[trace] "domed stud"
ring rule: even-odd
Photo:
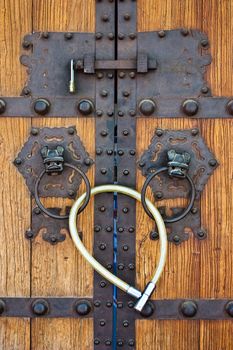
[[[151,115],[155,112],[156,108],[156,105],[154,101],[149,99],[145,99],[141,101],[139,105],[139,109],[142,114],[146,116],[150,116]]]
[[[198,308],[196,303],[192,301],[186,301],[181,304],[181,310],[182,314],[186,317],[190,317],[190,318],[195,316],[197,312],[197,310]]]
[[[94,105],[93,105],[92,101],[85,99],[78,101],[78,111],[83,115],[88,115],[92,113],[94,109]]]
[[[187,99],[189,100],[184,101],[182,107],[183,112],[187,115],[189,116],[193,116],[198,113],[199,106],[197,102],[197,101],[191,99]]]
[[[80,302],[79,300],[75,306],[75,309],[78,315],[83,316],[85,316],[89,314],[91,310],[91,306],[90,302],[89,302],[85,300],[80,300]]]
[[[146,318],[151,317],[155,310],[153,303],[152,305],[152,302],[148,301],[144,307],[143,308],[141,312],[140,311],[141,316],[145,317]]]
[[[230,317],[233,317],[233,301],[230,301],[226,304],[225,309],[227,313]]]
[[[50,108],[50,102],[48,100],[44,99],[37,99],[34,103],[34,110],[36,113],[41,115],[45,115],[49,112]]]
[[[34,314],[38,316],[42,316],[49,312],[49,306],[46,300],[42,299],[37,299],[39,300],[34,301],[32,305],[32,310]]]

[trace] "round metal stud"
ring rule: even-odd
[[[152,316],[152,315],[154,312],[154,305],[149,301],[148,301],[142,310],[140,314],[144,317],[147,317],[145,318]]]
[[[2,314],[5,310],[5,302],[2,300],[0,300],[0,314]]]
[[[14,160],[14,164],[17,165],[21,165],[22,163],[22,159],[18,157]]]
[[[225,309],[229,316],[233,317],[233,301],[230,301],[226,304]]]
[[[161,129],[156,129],[156,134],[159,138],[160,137],[164,134],[164,131]]]
[[[139,105],[139,109],[142,114],[146,116],[150,116],[151,115],[155,112],[156,108],[156,106],[155,102],[149,99],[145,99],[141,101]]]
[[[32,305],[32,310],[35,315],[40,316],[45,315],[49,310],[49,306],[46,300],[42,299],[37,299],[39,300],[34,301]]]
[[[231,115],[233,115],[233,100],[231,100],[227,103],[226,108],[227,112]]]
[[[83,115],[88,115],[92,113],[94,109],[94,105],[93,105],[92,101],[85,99],[83,99],[78,102],[78,111]]]
[[[64,36],[66,40],[71,40],[73,37],[73,33],[69,32],[67,34],[66,32]]]
[[[3,114],[5,112],[6,108],[6,102],[2,99],[0,99],[0,114]]]
[[[75,309],[78,315],[83,316],[85,316],[89,314],[91,310],[91,306],[90,302],[89,302],[85,300],[81,300],[75,305]]]
[[[215,167],[217,164],[217,160],[215,159],[210,159],[208,163],[211,167]]]
[[[195,115],[198,111],[199,105],[198,107],[198,103],[195,100],[189,99],[185,101],[184,100],[182,107],[183,111],[186,115],[191,116]]]
[[[186,301],[181,304],[181,310],[182,314],[186,317],[194,317],[196,315],[197,311],[198,308],[196,303],[192,301]]]
[[[36,113],[41,115],[45,115],[49,112],[50,108],[50,102],[48,100],[44,99],[37,99],[34,103],[34,110]]]
[[[32,128],[31,131],[31,135],[36,136],[39,134],[39,129],[37,128]]]

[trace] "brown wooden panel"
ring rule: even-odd
[[[17,118],[13,119],[0,119],[0,162],[1,166],[0,177],[0,215],[1,219],[0,232],[0,294],[10,296],[29,296],[30,292],[30,245],[24,238],[24,233],[26,229],[30,224],[30,198],[23,180],[12,162],[24,142],[31,123],[30,119]],[[25,32],[31,31],[31,24],[32,4],[32,0],[10,0],[8,1],[0,0],[0,21],[1,25],[0,34],[0,77],[1,95],[6,95],[10,96],[19,95],[25,80],[26,75],[24,70],[19,61],[19,57],[21,46],[21,38]],[[30,324],[29,320],[23,319],[4,319],[0,319],[0,339],[1,349],[6,350],[29,350],[30,344]]]
[[[232,173],[231,151],[232,145],[232,122],[228,120],[205,120],[200,121],[192,120],[144,120],[138,121],[137,127],[141,134],[137,138],[137,146],[138,158],[148,145],[156,127],[172,129],[199,127],[208,145],[213,151],[220,162],[220,166],[210,179],[202,196],[201,206],[203,226],[208,229],[209,236],[206,241],[198,242],[192,239],[178,247],[170,245],[168,255],[168,260],[164,275],[159,284],[155,298],[203,297],[233,297],[232,292],[232,233],[231,215],[232,205],[232,189],[231,185]],[[206,32],[210,39],[213,61],[207,75],[212,91],[216,95],[232,95],[232,80],[231,76],[232,64],[232,43],[229,36],[232,31],[232,4],[228,1],[177,1],[156,1],[150,0],[146,2],[139,0],[138,11],[138,30],[141,31],[179,28],[183,27],[200,29]],[[152,349],[168,349],[172,348],[183,349],[232,349],[232,338],[225,339],[224,334],[232,333],[232,322],[210,322],[206,321],[194,322],[167,321],[163,322],[157,321],[150,322],[138,321],[137,326],[138,349],[140,349],[140,340],[141,334],[151,333],[147,346]],[[158,244],[145,238],[150,230],[147,223],[147,218],[138,204],[137,211],[137,221],[140,228],[137,241],[138,280],[140,285],[144,285],[147,275],[147,281],[152,271],[150,266],[154,263]],[[166,201],[167,205],[171,204],[182,205],[182,200]],[[141,188],[143,179],[138,173],[137,187]],[[180,336],[175,336],[177,328]]]

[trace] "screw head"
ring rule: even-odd
[[[199,239],[203,239],[206,238],[207,233],[206,232],[206,231],[202,229],[198,231],[197,234],[197,235]]]
[[[77,303],[76,303],[75,307],[75,311],[76,311],[78,315],[83,316],[85,316],[89,314],[91,310],[91,306],[90,302],[89,302],[85,300],[81,300]]]
[[[94,230],[94,232],[100,232],[101,228],[99,225],[95,225]]]
[[[105,250],[106,248],[106,244],[105,243],[101,243],[99,246],[100,251],[101,250]]]
[[[83,115],[88,115],[92,113],[94,109],[94,105],[93,104],[90,100],[84,99],[83,99],[78,102],[78,111]]]
[[[5,302],[2,300],[0,300],[0,314],[2,314],[5,310]]]
[[[119,339],[117,341],[117,346],[119,347],[123,347],[124,343],[123,340]]]
[[[95,36],[96,40],[100,40],[102,38],[103,34],[99,32],[97,32]]]
[[[131,348],[132,347],[135,345],[135,341],[132,339],[131,338],[128,342],[128,344]]]
[[[18,157],[14,160],[15,165],[21,165],[22,163],[22,159]]]
[[[34,103],[34,110],[36,113],[41,115],[45,115],[49,112],[50,108],[50,102],[48,100],[44,99],[37,99]]]
[[[157,191],[155,194],[156,199],[160,199],[159,200],[163,198],[163,193],[161,191]]]
[[[158,36],[161,38],[165,37],[166,35],[165,31],[162,30],[158,32]]]
[[[150,116],[151,115],[155,112],[156,108],[156,106],[155,102],[149,99],[145,99],[141,101],[139,105],[139,109],[142,114],[146,116]]]
[[[195,115],[198,111],[199,105],[198,107],[198,103],[195,100],[189,99],[185,101],[184,100],[182,107],[183,111],[186,115],[191,116]]]
[[[0,99],[0,114],[3,114],[5,112],[6,108],[6,102],[2,99]]]
[[[140,313],[142,316],[147,318],[148,317],[152,316],[152,313],[153,315],[155,309],[153,304],[151,303],[153,302],[148,301]]]
[[[173,242],[177,244],[180,243],[180,237],[177,235],[176,234],[173,238]]]
[[[30,239],[31,239],[35,236],[34,235],[32,230],[27,230],[25,233],[25,238]]]
[[[123,325],[126,329],[129,325],[129,321],[128,320],[124,320],[123,323]]]
[[[49,308],[47,301],[43,299],[39,299],[35,301],[34,301],[32,305],[32,310],[34,314],[40,316],[44,315],[48,312]]]
[[[109,40],[113,40],[114,38],[114,33],[110,32],[108,35]]]
[[[150,234],[150,238],[151,240],[155,240],[159,239],[159,235],[158,232],[154,231],[151,231]]]
[[[41,211],[39,207],[35,207],[33,210],[34,214],[38,215],[42,212]]]
[[[75,127],[69,127],[68,130],[68,134],[70,135],[74,135],[75,133]]]
[[[191,130],[192,137],[193,136],[195,136],[199,134],[199,129],[197,128],[195,128]]]
[[[119,33],[118,35],[118,39],[121,40],[123,40],[125,37],[124,33]]]
[[[156,134],[159,138],[160,137],[164,134],[164,131],[161,129],[156,129]]]
[[[100,343],[100,341],[97,337],[96,339],[95,337],[94,342],[95,345],[99,345]]]
[[[110,346],[111,344],[111,340],[109,339],[108,338],[105,342],[106,347],[107,346]]]
[[[67,33],[65,33],[64,36],[66,40],[71,40],[73,37],[73,33],[69,32]]]
[[[25,86],[22,91],[22,94],[26,96],[30,95],[31,91],[27,86]]]
[[[122,271],[123,269],[124,271],[124,265],[125,264],[122,263],[118,264],[118,270]]]
[[[209,90],[208,86],[204,86],[201,88],[201,92],[204,94],[206,94],[210,91]]]
[[[231,115],[233,115],[233,100],[231,100],[227,103],[226,108],[227,112]]]
[[[229,316],[233,317],[233,301],[230,301],[226,304],[225,309]]]
[[[193,214],[196,214],[198,212],[198,208],[197,207],[193,207],[191,210],[192,215]]]
[[[192,301],[186,301],[181,304],[181,310],[182,314],[186,317],[194,317],[196,315],[197,311],[198,308],[196,303]]]
[[[211,167],[215,167],[217,164],[217,160],[215,159],[210,159],[208,163]]]
[[[84,161],[85,165],[90,166],[92,162],[90,158],[86,158]]]
[[[104,89],[100,92],[100,95],[103,97],[107,97],[108,95],[108,91]]]
[[[38,135],[39,131],[39,129],[37,128],[32,128],[31,131],[31,135],[36,136]]]

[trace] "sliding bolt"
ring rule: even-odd
[[[70,66],[70,78],[69,87],[69,91],[72,95],[75,91],[75,87],[74,74],[74,61],[75,60],[71,59]]]

